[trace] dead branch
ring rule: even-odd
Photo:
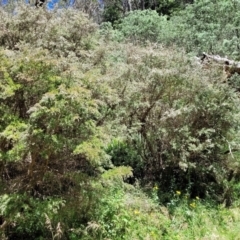
[[[224,70],[227,75],[227,78],[230,78],[234,73],[240,74],[240,62],[235,61],[227,58],[225,57],[221,57],[218,55],[211,55],[204,52],[201,58],[200,59],[202,64],[207,63],[215,62],[218,66],[222,66]]]

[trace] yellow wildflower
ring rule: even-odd
[[[200,197],[196,196],[196,200],[199,200],[199,198]]]
[[[136,214],[136,215],[140,213],[137,209],[136,211],[135,209],[134,214]]]
[[[181,191],[176,191],[177,196],[178,195],[181,195]]]
[[[152,231],[151,230],[150,236],[152,237],[151,240],[152,238],[156,239],[156,233]]]
[[[158,190],[158,186],[154,186],[153,188],[154,190]]]
[[[189,205],[193,208],[197,207],[196,206],[195,202],[193,202]]]

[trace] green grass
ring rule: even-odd
[[[112,188],[106,197],[101,208],[97,219],[90,223],[85,233],[86,239],[105,239],[120,240],[124,239],[129,240],[160,240],[158,239],[173,240],[198,239],[205,240],[235,240],[240,239],[239,231],[240,227],[240,211],[238,207],[227,208],[223,205],[217,205],[201,199],[197,197],[195,199],[191,199],[186,195],[176,192],[170,202],[167,206],[159,205],[157,202],[156,186],[152,190],[152,194],[150,197],[145,195],[142,191],[131,186],[125,186],[124,189],[116,188]]]

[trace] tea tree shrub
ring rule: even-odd
[[[167,18],[163,16],[159,16],[156,11],[148,10],[141,11],[139,10],[135,10],[137,11],[130,12],[126,17],[122,19],[121,24],[117,25],[117,29],[118,29],[123,33],[125,37],[130,38],[130,40],[134,42],[139,41],[147,41],[147,40],[155,42],[158,40],[158,37],[161,33],[161,31],[165,24],[167,24]]]
[[[71,9],[54,10],[56,12],[50,12],[42,8],[38,9],[34,9],[25,5],[19,5],[16,9],[16,14],[12,17],[12,13],[8,13],[4,9],[0,9],[0,27],[2,30],[0,34],[0,45],[12,50],[20,48],[22,43],[29,44],[33,47],[47,49],[53,54],[57,55],[59,57],[66,56],[72,53],[75,55],[80,54],[79,52],[84,49],[88,49],[91,45],[91,35],[96,29],[96,25],[91,21],[88,18],[83,12]],[[67,27],[71,25],[71,28]]]
[[[144,50],[130,45],[125,52],[125,72],[123,69],[122,75],[111,83],[113,87],[120,90],[118,107],[116,113],[121,123],[127,126],[126,135],[128,142],[140,155],[144,170],[144,176],[141,180],[146,183],[153,182],[158,182],[162,190],[167,193],[176,188],[206,197],[209,195],[217,201],[224,197],[225,188],[224,181],[228,174],[228,156],[224,154],[229,143],[235,139],[234,131],[237,131],[238,119],[237,95],[227,86],[213,82],[222,76],[220,72],[212,72],[212,76],[205,75],[201,68],[195,67],[188,67],[188,60],[184,58],[184,53],[178,53],[158,48],[151,47]],[[122,164],[126,161],[122,158]]]
[[[239,164],[239,94],[222,81],[223,77],[221,69],[207,69],[196,63],[181,49],[163,47],[155,41],[164,42],[164,37],[171,39],[170,35],[163,34],[169,27],[167,18],[157,16],[155,11],[132,12],[128,17],[133,22],[132,27],[127,21],[118,29],[113,29],[108,23],[100,29],[101,36],[93,23],[81,13],[71,9],[51,12],[39,8],[34,12],[21,5],[12,15],[0,10],[1,21],[0,42],[0,174],[0,235],[2,239],[93,239],[149,239],[196,238],[212,237],[206,229],[197,230],[195,226],[199,226],[209,222],[215,212],[205,202],[215,202],[230,206],[238,196]],[[225,219],[225,225],[238,229],[238,217],[229,212],[220,211],[219,219]],[[220,220],[215,220],[221,236],[229,235],[233,238],[237,236],[238,231],[230,233],[222,231]],[[137,22],[146,28],[147,35],[138,29]],[[237,87],[239,81],[234,76],[229,82]],[[123,41],[123,34],[135,42]],[[126,184],[134,177],[134,185]],[[203,219],[202,212],[208,215]],[[142,189],[149,195],[143,194]],[[165,207],[158,205],[164,203]]]
[[[239,11],[240,5],[239,1],[226,1],[222,0],[218,1],[199,0],[188,6],[181,13],[177,13],[176,17],[171,19],[175,24],[177,33],[179,32],[178,38],[175,39],[177,43],[184,47],[189,51],[193,51],[201,54],[203,51],[218,54],[225,56],[227,55],[239,60]]]

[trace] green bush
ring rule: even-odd
[[[106,153],[111,156],[111,160],[114,166],[130,166],[133,170],[133,174],[135,179],[141,179],[143,176],[143,172],[144,166],[140,156],[138,154],[136,150],[129,143],[116,139],[115,139],[107,146],[106,151]]]
[[[58,13],[50,13],[41,9],[34,12],[27,7],[19,6],[17,15],[11,15],[0,9],[0,16],[5,19],[0,23],[2,30],[0,36],[1,41],[0,58],[0,111],[1,115],[0,124],[0,157],[1,185],[0,197],[4,202],[0,205],[5,208],[0,213],[0,220],[8,224],[0,230],[2,235],[13,239],[17,238],[32,239],[68,238],[70,228],[86,225],[93,213],[100,193],[97,189],[93,190],[91,185],[100,173],[100,167],[108,158],[103,149],[104,130],[96,124],[102,117],[100,111],[100,102],[96,100],[91,90],[87,86],[87,82],[83,82],[79,77],[89,67],[86,60],[83,67],[78,59],[77,52],[81,52],[81,62],[85,53],[91,48],[91,42],[94,38],[95,25],[81,14],[71,10]],[[67,204],[59,211],[50,209],[55,200]],[[79,31],[70,32],[76,27]],[[70,22],[73,28],[67,28]],[[91,33],[93,38],[87,40]],[[89,57],[88,63],[92,62]],[[58,44],[58,40],[63,42]],[[61,19],[59,15],[63,14]]]
[[[225,180],[230,170],[229,161],[236,161],[224,154],[228,147],[228,142],[230,145],[237,139],[234,133],[238,128],[238,117],[237,96],[228,86],[216,83],[221,77],[222,72],[205,72],[193,65],[189,68],[188,61],[183,55],[173,51],[168,51],[161,49],[148,48],[140,52],[138,47],[130,46],[129,53],[125,53],[126,69],[112,84],[118,90],[120,99],[116,113],[122,124],[127,128],[128,144],[136,150],[144,167],[144,177],[141,182],[150,183],[158,182],[162,192],[169,193],[177,189],[189,191],[190,194],[213,198],[218,201],[223,201],[225,189]]]
[[[88,223],[86,230],[86,234],[84,239],[102,239],[107,238],[119,240],[128,239],[144,239],[148,238],[153,239],[161,239],[168,229],[169,219],[161,213],[160,208],[150,199],[139,190],[135,189],[131,186],[125,185],[119,186],[119,182],[113,180],[105,186],[109,189],[107,190],[100,202],[98,210],[93,221]]]
[[[4,9],[0,9],[0,28],[4,29],[0,34],[0,45],[12,50],[22,48],[22,43],[32,47],[46,49],[56,56],[63,57],[70,55],[75,57],[78,56],[83,49],[89,49],[93,43],[92,35],[96,30],[96,25],[88,19],[87,15],[80,11],[62,9],[61,11],[51,12],[48,11],[43,8],[35,9],[23,4],[17,6],[16,10],[17,14],[15,14],[13,18],[12,12],[8,13]]]
[[[3,217],[6,224],[5,228],[6,228],[5,234],[11,239],[17,238],[38,239],[49,239],[51,236],[60,237],[62,236],[61,227],[60,225],[57,233],[57,222],[56,226],[52,226],[52,220],[59,212],[64,205],[65,201],[55,198],[47,199],[42,201],[28,196],[27,194],[5,194],[0,196],[0,201],[1,205],[0,212],[1,216]]]
[[[197,230],[202,218],[201,211],[207,214],[207,209],[200,204],[207,200],[216,201],[228,206],[238,197],[239,183],[239,93],[222,82],[222,72],[218,69],[203,69],[186,56],[186,52],[178,49],[167,49],[155,43],[150,44],[148,40],[164,42],[164,33],[173,22],[158,16],[155,11],[132,12],[119,26],[119,30],[113,30],[108,23],[101,30],[104,37],[100,38],[93,23],[75,10],[48,12],[41,9],[29,9],[21,6],[14,16],[1,11],[0,32],[1,45],[0,56],[0,182],[0,218],[2,238],[54,239],[157,239],[212,238],[204,229]],[[134,175],[138,177],[134,187],[122,181]],[[134,43],[120,42],[122,34],[134,39]],[[231,214],[220,211],[219,219],[227,220]],[[229,221],[227,225],[237,229],[238,221]],[[238,86],[237,77],[228,80],[234,87]],[[230,236],[229,232],[223,233],[218,223],[220,237]],[[215,212],[211,211],[205,218],[208,223]],[[151,199],[145,196],[138,184],[148,192]],[[161,201],[166,203],[167,208],[157,206]],[[144,48],[137,45],[138,41],[144,42]],[[139,26],[146,28],[144,33]],[[232,238],[237,236],[233,230]],[[172,39],[168,34],[165,39]]]
[[[117,29],[118,29],[123,33],[125,37],[129,38],[130,40],[134,42],[143,41],[143,42],[148,40],[154,42],[158,41],[158,37],[161,33],[162,28],[167,24],[167,18],[164,16],[159,16],[156,11],[148,10],[141,11],[139,10],[135,10],[137,11],[130,12],[126,17],[122,19],[121,24],[117,25]]]
[[[110,5],[106,7],[105,6],[104,11],[102,17],[103,18],[103,22],[109,22],[113,24],[120,19],[122,14],[121,13],[118,8],[117,5]]]
[[[175,24],[178,35],[175,39],[176,43],[177,43],[189,51],[193,51],[198,53],[207,52],[224,55],[228,55],[236,59],[239,59],[239,11],[240,5],[239,1],[229,1],[221,0],[217,1],[201,0],[197,0],[180,13],[177,13],[177,17],[171,19]]]

